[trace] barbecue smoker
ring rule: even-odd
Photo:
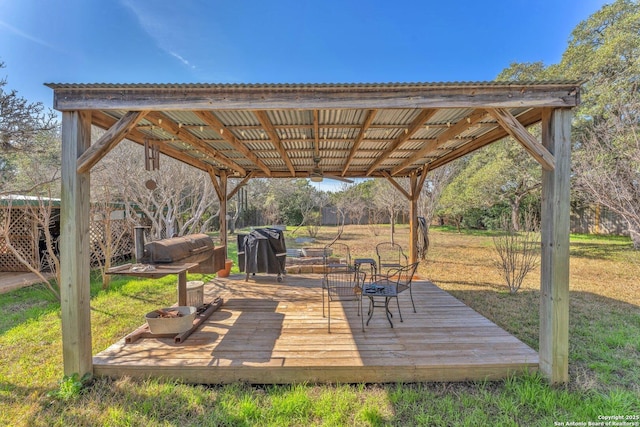
[[[189,272],[194,273],[212,274],[225,268],[226,246],[215,247],[213,239],[205,234],[197,234],[158,240],[146,243],[144,241],[144,227],[135,227],[135,251],[137,262],[143,264],[176,264],[197,263],[196,268],[189,268]]]

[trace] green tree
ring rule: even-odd
[[[625,219],[636,248],[640,248],[640,131],[640,3],[628,0],[619,0],[605,6],[576,27],[558,68],[566,77],[585,80],[581,95],[582,105],[575,111],[576,120],[574,126],[574,164],[575,186],[591,201],[605,206]]]
[[[509,137],[501,142],[493,144],[476,153],[468,159],[463,169],[444,190],[441,203],[441,213],[447,216],[460,228],[465,216],[473,210],[486,210],[492,206],[504,203],[510,207],[511,226],[518,231],[520,224],[520,209],[525,197],[533,193],[538,193],[540,188],[541,167],[521,146]],[[484,227],[490,224],[477,224]]]

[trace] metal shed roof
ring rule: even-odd
[[[540,121],[546,108],[574,108],[579,102],[579,81],[545,81],[539,82],[372,83],[328,84],[75,84],[53,83],[46,85],[54,90],[54,108],[63,111],[79,110],[91,111],[92,123],[105,129],[132,119],[129,112],[141,112],[125,137],[142,145],[146,141],[157,145],[164,154],[216,174],[224,170],[229,176],[244,177],[308,177],[316,162],[325,174],[346,177],[406,176],[414,171],[435,168],[509,135],[496,118],[496,112],[515,118],[524,128]]]

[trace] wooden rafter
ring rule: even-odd
[[[433,109],[423,109],[413,121],[406,132],[401,133],[383,153],[378,157],[367,171],[365,175],[370,176],[382,162],[388,158],[398,147],[416,133],[427,120],[435,114],[437,110]]]
[[[93,144],[78,158],[77,165],[77,173],[83,173],[87,172],[101,159],[134,129],[136,125],[149,111],[130,111],[125,114],[115,123]]]
[[[344,177],[361,143],[364,139],[366,133],[375,117],[377,113],[377,110],[368,110],[365,120],[359,130],[358,135],[349,153],[348,157],[346,161],[341,175]]]
[[[524,147],[526,151],[540,163],[545,170],[553,170],[555,167],[555,158],[542,144],[538,142],[534,136],[530,134],[527,130],[508,110],[498,108],[487,110],[510,135]]]
[[[276,130],[270,120],[266,112],[267,111],[257,110],[254,113],[262,125],[270,139],[273,144],[285,163],[288,169],[291,174],[291,176],[295,176],[295,169],[288,155],[285,150]]]
[[[498,127],[482,135],[472,142],[463,146],[458,149],[454,150],[430,163],[429,164],[430,171],[444,165],[468,154],[507,136],[509,135],[506,130],[501,127]],[[517,120],[525,127],[532,125],[540,121],[541,119],[541,115],[539,110],[530,110],[522,114],[517,117]]]
[[[313,131],[314,136],[313,145],[314,159],[316,159],[320,157],[319,150],[319,114],[318,110],[313,110]]]
[[[395,175],[407,168],[430,153],[436,150],[441,146],[481,120],[487,113],[483,110],[476,110],[470,115],[462,119],[439,135],[434,141],[427,144],[421,149],[415,153],[408,159],[398,166],[393,169],[391,173]]]
[[[213,112],[205,111],[194,111],[194,114],[197,116],[209,126],[213,128],[220,136],[248,159],[260,168],[267,176],[271,176],[271,170],[253,153],[240,141],[236,138],[232,132],[217,118]]]
[[[381,171],[381,174],[399,191],[409,200],[411,200],[411,196],[388,172],[384,171]]]
[[[217,173],[218,175],[219,171],[217,171],[213,168],[208,166],[207,171],[209,175],[219,200],[222,200],[223,195],[218,178]]]
[[[416,182],[415,186],[411,188],[411,196],[412,200],[417,200],[419,197],[428,173],[428,165],[424,165],[422,169],[422,171],[419,177]]]
[[[246,170],[231,160],[227,157],[216,151],[187,130],[180,127],[177,123],[161,112],[151,112],[146,117],[146,119],[173,136],[189,144],[199,151],[205,154],[219,163],[237,172],[242,176],[246,176]]]
[[[162,154],[187,164],[203,171],[206,171],[209,165],[201,161],[178,150],[161,143],[159,143],[158,146]],[[117,121],[116,119],[99,111],[93,111],[91,116],[92,124],[103,129],[110,129]],[[145,135],[136,129],[135,129],[126,134],[126,139],[131,141],[140,145],[144,145]]]
[[[216,170],[213,168],[208,168],[208,172],[213,184],[214,188],[219,199],[223,198],[222,188],[217,175],[221,172]],[[255,177],[255,172],[251,172],[246,176],[235,186],[233,190],[229,191],[227,195],[227,200],[232,198],[251,178]]]
[[[250,179],[254,177],[255,173],[251,172],[238,183],[228,194],[228,199],[231,199],[249,180]]]

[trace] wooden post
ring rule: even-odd
[[[187,291],[186,287],[187,279],[187,271],[183,271],[178,274],[178,306],[187,306]]]
[[[221,244],[227,247],[228,238],[227,233],[227,202],[228,198],[227,193],[227,187],[228,179],[227,174],[225,170],[220,170],[220,189],[221,193],[220,202],[220,234]],[[225,260],[228,253],[228,249],[226,249],[225,254]]]
[[[87,373],[93,373],[90,313],[90,248],[89,243],[90,173],[77,173],[77,159],[89,148],[91,141],[91,117],[90,112],[71,111],[62,113],[62,166],[61,193],[60,288],[64,374],[69,376],[75,374],[82,376]]]
[[[542,170],[542,230],[540,317],[539,346],[540,370],[552,384],[568,382],[569,314],[569,247],[570,187],[571,122],[572,114],[570,109],[545,110],[542,116],[542,143],[555,157],[555,170]]]
[[[417,187],[418,183],[417,175],[414,171],[410,176],[410,186],[411,192],[409,200],[410,205],[409,208],[410,233],[409,240],[410,244],[409,253],[409,262],[414,264],[417,260],[417,215],[418,211],[417,206],[417,202],[419,197],[420,191]]]

